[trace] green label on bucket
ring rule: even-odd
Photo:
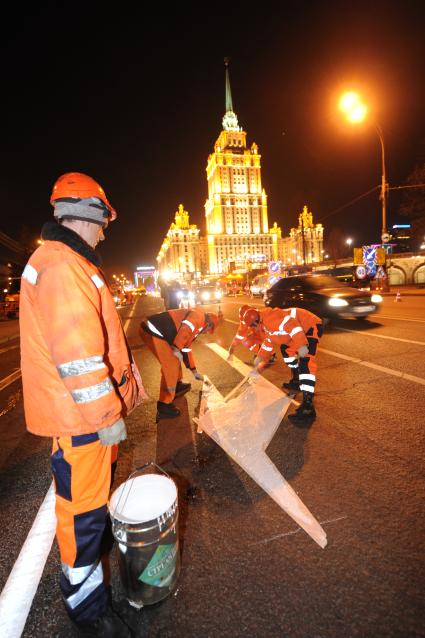
[[[172,579],[176,566],[176,560],[178,548],[177,543],[169,544],[159,545],[156,550],[147,566],[137,579],[146,584],[158,587],[164,587],[169,585]]]

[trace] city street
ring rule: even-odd
[[[161,299],[139,296],[135,304],[120,309],[121,318],[150,399],[127,418],[128,439],[121,445],[115,488],[135,469],[153,460],[177,482],[179,497],[179,524],[182,566],[176,591],[164,601],[139,612],[127,605],[114,553],[111,558],[111,579],[117,607],[138,637],[165,638],[266,638],[424,637],[425,512],[424,412],[425,398],[425,290],[415,294],[404,294],[396,304],[394,294],[385,296],[380,313],[363,322],[349,319],[336,321],[327,326],[319,348],[316,399],[317,420],[310,429],[297,429],[285,416],[267,450],[269,457],[325,530],[329,544],[322,550],[207,434],[197,434],[193,418],[198,415],[202,384],[185,371],[183,380],[192,382],[192,391],[175,401],[182,413],[177,419],[154,423],[159,386],[159,365],[138,336],[138,326],[145,316],[161,310]],[[0,524],[3,550],[0,557],[0,591],[5,586],[51,484],[50,463],[50,440],[30,435],[25,430],[20,372],[18,329],[18,321],[4,324],[5,339],[0,344]],[[69,638],[77,635],[66,617],[59,590],[59,557],[54,541],[46,560],[28,616],[23,610],[24,638]],[[207,376],[224,396],[243,378],[234,366],[207,345],[214,342],[227,350],[238,326],[238,307],[251,301],[246,297],[226,297],[221,305],[224,318],[215,334],[200,336],[193,349],[198,370]],[[278,352],[278,362],[265,370],[264,376],[278,387],[291,377]],[[23,562],[30,572],[40,558],[37,534]],[[24,600],[29,578],[10,578],[8,587]],[[5,632],[3,623],[10,604],[3,593],[0,598],[0,636],[15,636]],[[252,365],[252,353],[240,346],[234,356]],[[207,311],[218,311],[216,306],[200,306]],[[261,298],[251,302],[263,308]]]

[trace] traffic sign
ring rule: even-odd
[[[356,277],[359,279],[364,279],[366,276],[366,268],[364,265],[360,265],[356,267]]]

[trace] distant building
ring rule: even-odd
[[[323,228],[322,224],[313,224],[313,215],[305,205],[302,212],[298,215],[298,228],[291,228],[289,236],[282,239],[279,246],[279,259],[287,266],[318,263],[323,260]]]
[[[278,240],[280,229],[275,226],[273,232],[269,232],[267,204],[267,194],[262,186],[261,173],[261,156],[255,143],[247,149],[246,134],[238,124],[238,119],[233,110],[228,67],[226,62],[225,80],[226,111],[222,121],[223,128],[214,146],[214,152],[209,155],[206,169],[208,186],[208,198],[205,204],[205,210],[208,252],[208,269],[211,274],[228,272],[235,267],[245,267],[250,263],[265,263],[278,258]]]
[[[392,246],[392,252],[397,253],[411,252],[412,248],[412,229],[411,224],[393,224],[391,231],[391,238],[390,242]]]
[[[201,273],[201,262],[199,230],[196,225],[189,223],[189,214],[184,208],[182,204],[180,204],[175,214],[175,222],[171,224],[157,257],[158,269],[161,273],[167,272],[170,277],[181,278],[188,278],[199,277]]]
[[[180,205],[157,257],[159,271],[171,277],[195,278],[205,274],[226,274],[231,272],[265,269],[271,261],[280,261],[284,267],[321,262],[323,254],[323,225],[313,223],[313,215],[305,205],[299,216],[298,228],[291,228],[289,237],[282,237],[282,231],[276,222],[269,229],[267,196],[262,184],[261,173],[261,156],[255,141],[248,149],[246,139],[247,135],[238,124],[238,119],[233,109],[228,67],[226,62],[225,75],[225,114],[222,121],[222,129],[214,146],[214,152],[209,155],[206,168],[208,195],[205,205],[206,235],[201,237],[198,227],[189,224],[189,215]]]

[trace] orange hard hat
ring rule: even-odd
[[[243,318],[243,316],[246,310],[250,308],[250,306],[246,304],[239,308],[239,318],[241,322]]]
[[[215,332],[214,331],[218,326],[219,322],[219,318],[217,314],[213,313],[206,313],[205,315],[207,324],[210,329],[211,332]]]
[[[92,178],[85,174],[77,172],[71,172],[61,175],[55,182],[49,203],[53,205],[55,201],[64,198],[73,198],[80,199],[96,197],[104,203],[109,212],[109,220],[112,221],[116,219],[117,215],[116,211],[110,204],[102,187]]]
[[[255,308],[249,307],[248,308],[245,312],[242,319],[244,323],[248,325],[248,326],[252,326],[253,324],[258,322],[260,319],[260,314]]]

